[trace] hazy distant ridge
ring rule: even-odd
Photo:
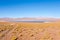
[[[5,21],[60,21],[60,19],[58,18],[0,18],[0,21],[4,22]]]

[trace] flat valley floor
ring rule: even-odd
[[[60,40],[60,22],[56,22],[42,23],[36,23],[30,22],[32,23],[26,22],[0,22],[0,40]]]

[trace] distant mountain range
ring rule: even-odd
[[[0,22],[4,22],[15,21],[43,21],[41,20],[48,21],[54,21],[52,22],[56,21],[60,21],[60,18],[0,18]]]

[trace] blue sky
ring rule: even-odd
[[[60,18],[60,0],[0,0],[0,18],[3,17],[9,17],[13,18],[26,17],[56,17]]]

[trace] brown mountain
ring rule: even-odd
[[[43,20],[54,21],[60,21],[60,18],[0,18],[0,22],[9,21],[14,21],[21,20],[19,21],[30,20]]]

